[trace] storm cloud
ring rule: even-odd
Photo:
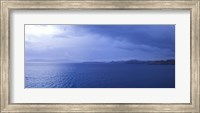
[[[26,60],[37,59],[61,61],[72,62],[97,61],[130,60],[130,59],[145,60],[152,60],[171,59],[175,59],[175,25],[25,25],[25,52]]]

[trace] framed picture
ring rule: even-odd
[[[200,112],[199,85],[199,72],[200,66],[199,47],[200,43],[199,36],[199,0],[193,1],[176,0],[172,1],[158,0],[128,1],[90,1],[52,0],[48,1],[26,0],[28,1],[16,0],[10,1],[2,0],[1,3],[1,103],[1,113],[18,112],[121,112]]]

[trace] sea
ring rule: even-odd
[[[175,65],[160,65],[140,64],[123,64],[101,63],[92,64],[82,63],[25,63],[25,88],[175,88]]]

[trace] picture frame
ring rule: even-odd
[[[200,99],[199,97],[200,93],[200,89],[199,85],[200,83],[199,78],[200,64],[199,47],[200,43],[199,34],[200,29],[199,28],[200,24],[199,23],[200,18],[199,7],[199,0],[173,0],[175,1],[160,0],[156,1],[152,0],[133,1],[129,0],[121,1],[116,0],[110,1],[98,1],[96,0],[92,1],[82,0],[84,1],[74,0],[50,0],[46,1],[30,0],[11,0],[13,1],[5,0],[1,0],[1,63],[1,113],[18,112],[66,112],[191,112],[200,113]],[[190,10],[190,16],[191,14],[190,23],[191,23],[190,30],[190,37],[191,41],[190,50],[191,50],[190,57],[191,62],[190,67],[191,71],[190,90],[190,103],[127,103],[66,103],[10,103],[10,84],[11,64],[10,60],[12,56],[10,54],[10,30],[12,26],[10,26],[10,12],[14,10],[20,10],[18,9],[29,10],[58,10],[86,10],[109,10],[113,9],[124,10],[176,10],[174,9],[183,10]]]

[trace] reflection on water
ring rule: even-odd
[[[136,64],[81,64],[76,64],[56,63],[26,63],[25,70],[25,87],[28,88],[175,88],[175,65],[158,65]]]

